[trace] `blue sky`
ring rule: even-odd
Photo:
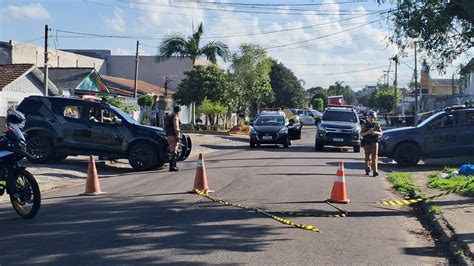
[[[372,0],[300,0],[294,1],[268,0],[264,1],[252,0],[92,0],[47,0],[41,1],[13,0],[0,0],[0,41],[14,40],[43,45],[44,24],[48,24],[51,28],[50,47],[61,49],[111,49],[113,54],[134,54],[137,38],[141,41],[140,54],[154,55],[161,40],[166,37],[177,33],[189,36],[198,23],[203,22],[205,31],[203,42],[218,40],[228,44],[232,51],[237,51],[241,43],[252,43],[268,49],[268,54],[294,71],[295,75],[306,82],[305,88],[320,86],[327,87],[337,81],[343,81],[355,90],[367,85],[371,85],[383,80],[384,71],[389,70],[389,58],[397,53],[397,48],[387,43],[387,38],[390,28],[383,11],[393,7],[389,5],[380,6]],[[404,63],[399,65],[399,84],[403,86],[408,83],[413,74],[414,57],[409,50],[406,58],[400,60]],[[119,36],[123,38],[93,37],[76,33]],[[391,64],[389,79],[393,83],[395,65]],[[449,78],[460,62],[456,62],[446,75]],[[439,73],[433,72],[432,77],[439,77]]]

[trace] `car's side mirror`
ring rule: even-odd
[[[122,124],[122,119],[117,118],[114,120],[115,124],[120,125]]]

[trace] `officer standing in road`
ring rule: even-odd
[[[177,166],[177,151],[180,140],[181,134],[179,118],[179,114],[181,110],[180,106],[175,106],[173,111],[173,113],[165,118],[165,128],[167,139],[169,146],[169,172],[179,171],[179,168]]]
[[[382,130],[379,124],[375,122],[376,114],[372,111],[368,113],[366,124],[363,125],[361,132],[362,142],[364,148],[365,154],[365,171],[368,176],[372,169],[374,177],[379,175],[378,170],[378,152],[379,140],[382,135]]]

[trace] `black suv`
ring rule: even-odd
[[[395,129],[384,131],[381,140],[381,144],[380,155],[395,159],[398,164],[404,166],[413,166],[417,164],[421,158],[439,158],[470,155],[474,155],[474,108],[469,108],[462,105],[445,109],[432,115],[416,127],[408,127]]]
[[[160,128],[141,125],[120,109],[104,102],[69,98],[31,96],[24,99],[20,104],[17,109],[25,114],[26,118],[24,129],[27,136],[27,148],[31,156],[27,159],[35,163],[45,163],[51,160],[62,160],[71,155],[95,155],[113,159],[127,158],[134,169],[140,171],[155,169],[168,162],[168,145],[164,131]],[[185,160],[191,152],[191,139],[186,135],[181,140],[181,148],[178,155],[179,160]]]
[[[358,116],[356,112],[352,107],[346,106],[342,106],[338,107],[328,107],[324,112],[320,122],[319,122],[316,130],[315,145],[315,151],[321,151],[325,145],[342,147],[347,146],[353,147],[354,152],[360,152],[360,132],[361,128]]]
[[[282,144],[286,148],[290,145],[292,140],[301,139],[301,125],[298,123],[294,123],[293,119],[288,120],[283,112],[262,112],[252,124],[250,128],[250,147],[253,148],[262,144]]]

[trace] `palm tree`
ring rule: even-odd
[[[179,58],[190,58],[194,67],[196,61],[199,57],[204,56],[215,65],[217,61],[217,56],[221,57],[225,61],[229,60],[230,52],[228,46],[222,42],[216,41],[212,41],[201,47],[200,46],[201,37],[204,31],[202,23],[200,23],[196,32],[186,39],[186,38],[179,36],[173,36],[162,41],[159,47],[159,53],[157,56],[157,60],[168,59],[173,56],[177,56]],[[195,108],[193,102],[192,107],[192,119],[191,123],[194,125]]]

